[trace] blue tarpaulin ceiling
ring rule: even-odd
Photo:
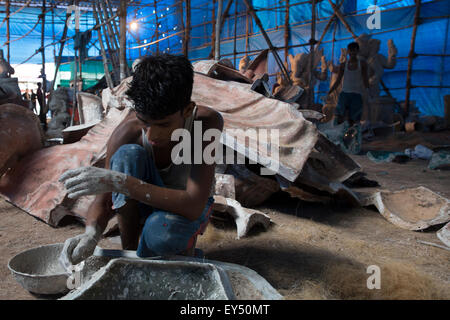
[[[443,116],[444,112],[443,96],[450,93],[450,62],[449,27],[450,5],[448,0],[429,1],[421,0],[420,23],[417,30],[415,51],[418,55],[413,61],[411,82],[413,86],[428,86],[424,88],[419,87],[411,89],[411,98],[423,114]],[[366,32],[381,41],[380,53],[387,55],[387,40],[393,39],[398,51],[396,68],[384,71],[383,81],[397,101],[404,101],[409,52],[416,8],[414,0],[395,1],[391,0],[344,0],[340,9],[356,36]],[[128,10],[127,58],[131,60],[157,51],[178,54],[182,53],[186,20],[186,1],[166,0],[131,1]],[[221,56],[230,59],[236,66],[246,53],[254,57],[259,51],[268,47],[257,26],[247,13],[243,0],[234,0],[231,5],[221,33]],[[40,53],[27,60],[40,47],[41,23],[37,24],[41,9],[35,7],[23,9],[11,17],[11,64],[41,63]],[[217,8],[217,1],[190,0],[191,28],[188,55],[192,62],[210,56],[213,30],[213,8]],[[299,0],[290,0],[289,21],[289,54],[309,51],[308,43],[311,36],[311,3]],[[252,0],[253,5],[275,47],[285,48],[285,1],[273,0]],[[59,42],[64,28],[65,8],[60,8],[46,13],[45,38],[45,53],[47,62],[52,62],[59,49]],[[336,20],[327,31],[321,44],[327,61],[337,63],[341,49],[354,39],[340,21]],[[315,40],[319,39],[333,12],[329,0],[317,1]],[[368,29],[366,23],[371,13],[366,9],[375,3],[381,10],[381,29]],[[95,23],[90,10],[81,11],[80,32],[92,28]],[[97,35],[94,31],[89,46],[89,55],[93,60],[100,55]],[[318,103],[329,87],[329,81],[323,81],[316,88],[316,99]],[[6,54],[6,23],[2,22],[0,29],[0,45]],[[63,56],[73,57],[73,39],[66,43]],[[270,54],[269,63],[269,72],[274,75],[279,69]],[[5,18],[5,2],[1,1],[0,22]],[[75,34],[73,22],[68,33],[69,38]],[[11,13],[21,8],[16,4],[11,7]],[[284,49],[279,49],[279,55],[284,61]],[[231,0],[223,0],[224,9]],[[56,1],[47,0],[47,6]],[[332,0],[339,4],[341,0]],[[18,39],[28,33],[26,37]]]

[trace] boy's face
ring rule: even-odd
[[[146,133],[147,138],[152,146],[158,148],[163,148],[168,146],[172,143],[171,138],[173,131],[180,128],[184,128],[185,119],[191,115],[195,104],[191,102],[189,105],[182,110],[158,120],[154,120],[149,117],[139,113],[136,113],[136,116],[140,122],[144,125],[144,129]]]

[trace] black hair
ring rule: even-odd
[[[348,50],[357,49],[355,50],[359,51],[359,44],[356,42],[352,42],[348,44],[347,48]]]
[[[126,93],[130,99],[134,102],[134,109],[138,112],[155,120],[159,120],[178,111],[183,110],[190,102],[193,84],[193,68],[189,60],[185,57],[166,54],[159,54],[146,57],[137,65],[133,74],[133,78]]]

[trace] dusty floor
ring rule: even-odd
[[[241,264],[253,269],[265,278],[287,299],[450,299],[450,252],[442,249],[417,243],[420,240],[442,244],[436,237],[436,227],[424,232],[415,232],[400,229],[387,221],[373,208],[339,208],[302,202],[279,193],[259,209],[271,216],[273,224],[268,231],[254,230],[250,236],[239,240],[235,239],[236,233],[232,223],[217,222],[210,224],[203,236],[199,238],[198,245],[205,253],[207,258]],[[82,225],[71,223],[56,229],[49,226],[0,199],[0,299],[34,299],[39,298],[25,291],[12,277],[7,267],[8,260],[21,251],[44,244],[60,242],[83,231]],[[384,189],[395,190],[422,185],[450,199],[450,171],[433,171],[426,168],[427,162],[423,160],[415,160],[405,164],[374,164],[365,156],[353,156],[368,174],[368,178],[377,180]],[[368,276],[366,272],[368,265],[378,265],[381,269],[381,290],[368,290],[366,284]],[[106,248],[119,248],[108,239],[102,239],[99,245]]]

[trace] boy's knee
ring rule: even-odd
[[[120,147],[113,155],[111,159],[111,162],[130,160],[138,159],[146,156],[146,151],[144,148],[137,144],[125,144]]]
[[[146,220],[142,233],[142,237],[145,242],[146,250],[156,255],[160,256],[178,254],[187,248],[188,237],[185,228],[175,228],[167,219],[168,213],[161,211],[155,211]]]
[[[147,159],[148,155],[145,149],[139,145],[135,144],[127,144],[122,146],[112,155],[110,162],[111,169],[116,171],[120,171],[125,166],[132,165],[137,163],[141,163]]]

